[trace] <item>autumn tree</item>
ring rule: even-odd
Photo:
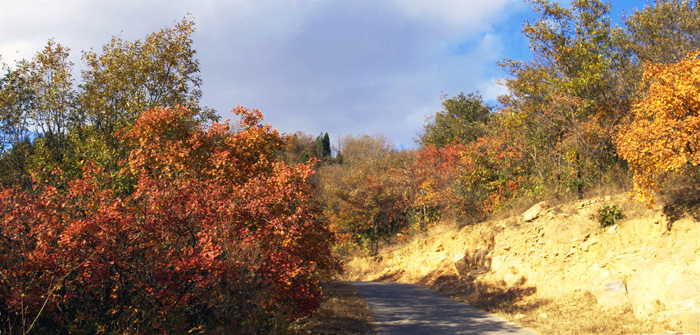
[[[629,86],[625,80],[628,67],[632,65],[628,52],[622,48],[611,27],[609,15],[610,5],[597,0],[574,0],[569,8],[564,8],[559,4],[545,0],[532,0],[531,4],[540,17],[535,21],[526,23],[522,31],[530,41],[534,60],[529,62],[505,60],[500,64],[512,77],[504,80],[510,92],[500,99],[505,113],[513,113],[526,138],[527,153],[538,168],[546,171],[543,184],[553,185],[566,183],[581,196],[583,184],[592,182],[605,183],[609,173],[617,163],[612,143],[615,128],[627,114],[634,87]]]
[[[424,147],[432,146],[435,147],[445,147],[454,142],[459,143],[466,143],[474,140],[483,134],[484,126],[487,122],[492,108],[484,103],[481,95],[478,92],[466,94],[462,93],[449,99],[443,97],[442,110],[433,115],[431,115],[424,126],[423,132],[420,136],[419,143]]]
[[[87,119],[81,133],[82,140],[75,145],[81,156],[107,169],[116,169],[118,162],[124,158],[129,149],[116,134],[123,129],[128,129],[140,115],[142,111],[158,106],[170,106],[181,105],[198,113],[196,119],[204,123],[218,118],[214,112],[200,106],[201,92],[201,79],[199,73],[199,62],[195,57],[191,36],[194,32],[194,22],[186,18],[173,26],[148,35],[143,41],[125,41],[121,36],[116,36],[101,48],[101,54],[89,49],[82,54],[85,68],[82,72],[79,100],[80,106]]]
[[[647,4],[642,10],[636,10],[626,18],[624,28],[624,37],[627,42],[626,46],[631,49],[639,63],[676,63],[682,60],[690,52],[700,49],[700,7],[697,1],[661,0],[657,0]]]
[[[0,191],[0,306],[2,330],[7,332],[72,333],[279,333],[290,320],[312,313],[320,299],[319,279],[338,269],[329,249],[333,238],[319,215],[311,178],[313,170],[311,165],[285,165],[273,157],[283,142],[282,137],[268,125],[261,124],[262,114],[240,107],[234,111],[240,116],[241,132],[230,133],[226,124],[198,125],[197,113],[179,106],[174,108],[156,108],[143,112],[132,128],[120,136],[130,145],[126,170],[109,171],[87,162],[80,178],[71,181],[65,190],[37,183],[31,193],[14,186]],[[113,188],[110,180],[116,174],[129,174],[136,183],[133,193],[123,194]]]
[[[316,153],[321,160],[327,160],[331,155],[331,150],[330,139],[328,133],[325,133],[318,136],[315,141]]]
[[[3,186],[8,186],[14,183],[23,185],[27,188],[30,183],[28,171],[28,160],[30,144],[29,119],[22,106],[29,103],[30,96],[28,91],[23,89],[25,79],[16,71],[10,70],[3,66],[4,75],[0,79],[0,161],[1,167],[0,180]]]
[[[541,195],[539,190],[533,183],[534,165],[526,150],[526,143],[518,127],[510,127],[511,123],[517,122],[512,115],[504,114],[499,114],[491,121],[491,126],[483,136],[465,146],[461,156],[462,173],[460,177],[460,191],[462,195],[462,211],[478,218],[484,218],[510,206],[517,196],[528,196],[533,199]]]
[[[402,231],[412,194],[411,188],[406,187],[407,175],[406,171],[410,169],[413,158],[412,152],[396,150],[385,137],[363,135],[357,137],[349,136],[342,139],[340,149],[343,159],[343,163],[322,166],[319,172],[320,195],[324,213],[329,219],[331,225],[339,236],[340,242],[346,244],[347,249],[357,246],[372,253],[376,253],[381,240],[390,240],[397,232]]]
[[[641,10],[637,9],[632,13],[624,18],[624,26],[615,29],[615,35],[621,46],[634,62],[634,66],[629,66],[623,76],[625,84],[628,88],[627,96],[629,101],[636,101],[644,97],[648,82],[643,79],[644,64],[651,63],[677,63],[690,52],[700,49],[700,8],[695,1],[658,0],[649,3]]]
[[[139,117],[141,112],[156,106],[173,106],[179,104],[193,110],[200,111],[199,101],[202,94],[200,89],[199,62],[195,57],[191,36],[194,32],[194,22],[188,19],[184,19],[173,27],[160,30],[147,36],[144,41],[126,41],[120,36],[116,36],[101,48],[101,54],[92,49],[83,52],[83,61],[87,67],[82,72],[82,78],[80,104],[90,123],[100,133],[112,135],[122,128],[132,124]]]
[[[0,174],[3,185],[0,202],[0,332],[77,333],[279,333],[290,321],[314,312],[320,300],[319,280],[339,269],[329,250],[334,238],[320,214],[310,164],[283,163],[276,158],[286,139],[268,125],[261,124],[262,114],[240,107],[235,110],[240,119],[233,132],[226,124],[217,124],[214,112],[199,105],[201,95],[198,63],[192,45],[193,21],[186,19],[174,26],[149,35],[142,41],[131,42],[115,37],[99,51],[84,51],[80,85],[74,86],[68,49],[52,41],[32,59],[4,67],[0,82]]]
[[[445,214],[461,214],[461,205],[463,201],[463,195],[460,191],[460,179],[466,168],[462,163],[462,155],[466,148],[464,144],[454,144],[439,148],[428,146],[417,152],[417,156],[413,166],[411,167],[412,179],[416,184],[411,188],[415,192],[411,205],[420,219],[420,228],[425,229],[434,224]]]
[[[81,125],[81,116],[76,107],[76,96],[71,75],[72,63],[68,60],[69,49],[50,40],[45,47],[35,55],[33,59],[19,61],[14,68],[5,67],[6,72],[0,83],[0,108],[2,112],[2,125],[1,132],[3,152],[0,161],[3,166],[5,185],[16,183],[28,188],[30,169],[41,166],[48,170],[56,169],[67,159],[68,151],[69,133]],[[28,144],[33,146],[31,153],[27,149]],[[31,144],[30,137],[35,139]]]
[[[39,174],[39,180],[50,180],[55,169],[62,169],[69,180],[82,174],[82,162],[89,160],[110,171],[116,171],[130,149],[117,133],[131,127],[142,111],[158,106],[182,105],[197,112],[196,120],[202,124],[219,118],[213,111],[200,106],[201,90],[198,61],[195,57],[191,36],[194,31],[194,21],[185,18],[174,26],[148,35],[144,41],[126,41],[120,36],[115,37],[98,52],[92,49],[84,51],[80,85],[75,87],[72,72],[73,65],[69,60],[69,49],[51,40],[46,47],[29,60],[18,61],[13,68],[5,66],[5,74],[0,82],[0,107],[3,111],[2,140],[3,150],[9,150],[16,143],[21,144],[31,130],[31,158],[28,150],[15,150],[12,159],[3,159],[6,168],[2,171],[4,179],[11,183],[21,179],[26,188],[30,187],[29,170]],[[129,182],[118,179],[112,180],[126,187]]]
[[[634,175],[634,187],[631,197],[650,204],[654,203],[653,194],[660,190],[659,181],[669,173],[683,173],[690,169],[695,169],[700,162],[700,84],[700,52],[695,51],[690,53],[678,63],[662,64],[650,64],[645,67],[644,79],[651,83],[646,97],[633,106],[631,123],[620,127],[616,143],[618,151],[623,158],[627,160]]]
[[[282,160],[289,164],[302,163],[306,163],[313,156],[310,154],[315,152],[315,144],[313,136],[307,133],[298,130],[296,133],[286,136],[285,142],[278,154],[281,160]]]
[[[334,161],[331,156],[331,149],[329,137],[327,133],[319,135],[315,139],[312,135],[298,130],[296,133],[286,136],[285,143],[282,149],[278,152],[278,156],[287,163],[306,163],[312,158],[321,163],[333,163]]]

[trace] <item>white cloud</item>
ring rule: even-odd
[[[392,0],[400,10],[402,10],[415,19],[427,21],[438,25],[447,30],[467,30],[460,33],[476,33],[487,31],[494,20],[498,20],[507,6],[520,1],[512,0],[437,0],[433,1],[417,0]]]
[[[484,101],[492,103],[496,101],[499,96],[507,94],[508,90],[506,86],[500,84],[499,79],[493,78],[478,85],[478,88],[483,97]]]
[[[186,9],[163,0],[156,1],[112,0],[98,1],[80,0],[47,1],[35,0],[26,0],[22,1],[11,1],[3,4],[3,9],[0,13],[0,51],[4,60],[20,57],[26,58],[32,56],[51,39],[71,49],[73,62],[79,63],[81,51],[93,47],[98,49],[113,36],[122,34],[124,38],[130,40],[139,39],[151,32],[172,24],[186,15]],[[14,53],[19,56],[8,56]]]
[[[51,38],[73,50],[73,61],[80,70],[80,50],[94,47],[98,50],[110,37],[121,33],[128,40],[141,39],[150,33],[178,21],[189,12],[194,15],[197,31],[193,37],[201,64],[204,97],[203,103],[216,109],[227,118],[229,109],[239,104],[261,109],[273,125],[288,133],[301,130],[314,134],[324,131],[331,134],[384,133],[397,144],[412,145],[412,139],[422,127],[426,116],[439,110],[441,91],[454,95],[479,89],[487,96],[491,93],[490,78],[498,77],[495,63],[506,51],[500,32],[493,31],[499,22],[505,22],[514,11],[523,8],[518,0],[360,0],[346,1],[324,0],[242,0],[222,1],[67,0],[57,1],[23,0],[4,3],[0,16],[0,53],[4,62],[17,57],[31,57]]]

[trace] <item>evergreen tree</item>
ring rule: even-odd
[[[331,155],[330,139],[328,133],[326,132],[324,136],[322,141],[323,149],[323,153],[322,157],[324,158],[332,156]]]
[[[330,140],[328,133],[324,133],[326,134],[321,134],[316,138],[315,143],[317,156],[322,160],[326,160],[331,155]]]
[[[310,155],[308,151],[309,150],[304,149],[302,153],[299,156],[299,163],[306,163],[310,159]]]

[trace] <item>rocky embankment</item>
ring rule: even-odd
[[[625,194],[553,206],[541,202],[520,216],[438,231],[423,239],[417,239],[402,247],[384,254],[364,266],[354,262],[367,262],[359,260],[349,262],[349,280],[392,280],[401,282],[424,283],[442,276],[456,276],[472,290],[499,290],[503,292],[531,288],[530,292],[539,298],[552,300],[583,293],[594,296],[600,310],[631,310],[636,319],[653,323],[662,323],[676,332],[700,334],[700,224],[691,216],[672,217],[659,210],[645,209],[642,205],[629,203]],[[600,207],[607,204],[620,204],[625,217],[612,227],[601,228],[594,217]]]

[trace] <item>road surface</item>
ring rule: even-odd
[[[425,335],[439,334],[443,335],[460,334],[470,335],[474,334],[503,335],[537,335],[534,331],[521,328],[496,316],[488,314],[470,305],[455,301],[422,286],[408,284],[381,282],[352,282],[362,298],[367,302],[374,316],[377,329],[379,335]]]

